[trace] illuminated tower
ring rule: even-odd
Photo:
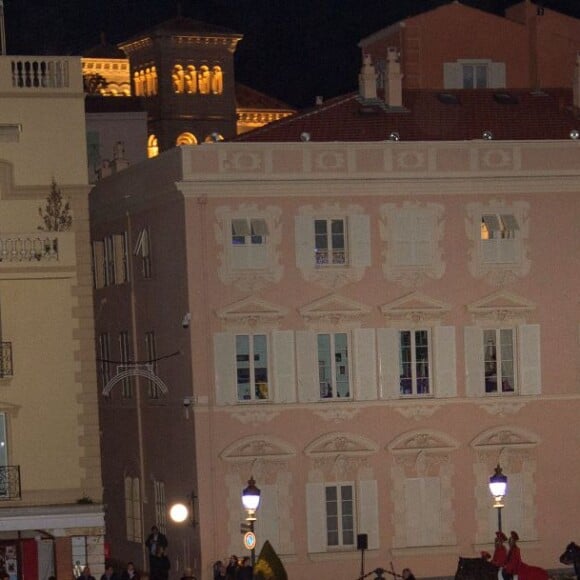
[[[148,147],[150,156],[179,144],[194,144],[203,141],[232,137],[236,135],[236,107],[233,57],[237,44],[243,36],[228,29],[179,16],[158,25],[118,45],[129,57],[132,88],[133,95],[143,98],[144,106],[148,114]]]

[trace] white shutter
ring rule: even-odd
[[[354,373],[355,383],[354,388],[356,400],[377,400],[377,381],[375,331],[374,329],[353,329],[354,355]]]
[[[104,254],[104,241],[93,241],[93,257],[94,279],[95,288],[103,288],[105,284]]]
[[[435,396],[440,398],[457,397],[456,359],[456,351],[455,326],[443,326],[433,328],[433,342],[435,373]]]
[[[364,480],[359,482],[359,524],[356,532],[368,535],[368,549],[379,549],[379,527],[378,516],[379,512],[377,484],[377,480]]]
[[[215,378],[215,387],[216,405],[222,405],[235,404],[237,400],[236,359],[236,341],[235,334],[231,333],[216,333],[214,336],[214,356]]]
[[[532,325],[522,325],[518,327],[518,341],[519,363],[520,372],[519,377],[520,393],[524,395],[536,395],[541,393],[541,369],[540,346],[540,326],[536,324]]]
[[[488,69],[489,71],[488,88],[506,88],[506,67],[505,63],[501,62],[494,62],[490,64]]]
[[[399,356],[399,334],[396,329],[388,328],[379,328],[377,331],[377,337],[379,368],[379,378],[380,394],[381,398],[400,398],[400,379]]]
[[[311,402],[320,400],[320,390],[318,364],[318,352],[316,334],[311,331],[296,331],[296,338],[297,379],[298,387],[298,394],[300,402]]]
[[[440,545],[441,541],[441,481],[439,477],[427,477],[423,479],[423,495],[422,499],[423,507],[423,541],[424,545],[431,545],[433,546]]]
[[[367,267],[371,265],[370,219],[369,215],[363,214],[349,215],[347,221],[348,225],[349,245],[349,265],[360,267]]]
[[[294,331],[274,331],[271,336],[273,368],[270,375],[274,377],[274,398],[276,402],[285,403],[296,402],[296,384],[295,361]]]
[[[462,70],[462,66],[458,63],[443,63],[443,77],[444,75],[443,83],[445,89],[463,89]]]
[[[326,518],[325,495],[324,485],[321,483],[306,483],[306,504],[307,526],[308,553],[318,553],[326,551]]]
[[[484,372],[483,349],[483,333],[481,327],[472,326],[464,327],[465,364],[466,378],[466,396],[471,397],[479,397],[484,395]]]
[[[315,266],[315,252],[314,219],[310,216],[295,216],[295,240],[296,264],[299,269],[313,269]]]
[[[115,284],[122,284],[127,282],[127,271],[126,267],[127,263],[126,240],[124,234],[114,234],[113,237],[114,265],[114,280]]]
[[[409,478],[405,480],[404,494],[405,508],[405,519],[406,547],[418,546],[422,544],[423,529],[422,512],[422,480],[418,478]]]
[[[256,524],[256,550],[258,555],[265,541],[269,541],[275,551],[279,551],[279,520],[278,497],[278,489],[276,485],[260,485],[261,495],[260,506],[258,510]]]

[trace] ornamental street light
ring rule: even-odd
[[[249,547],[251,551],[251,560],[252,572],[253,574],[255,563],[255,546],[254,523],[256,520],[256,512],[260,504],[261,495],[261,491],[256,487],[254,479],[252,475],[248,481],[248,485],[242,492],[242,504],[247,513],[246,519],[249,524],[249,531],[245,539],[246,547]]]
[[[498,531],[502,532],[502,526],[501,511],[504,506],[503,499],[507,493],[507,483],[508,479],[507,476],[502,473],[502,470],[498,462],[493,475],[489,479],[489,489],[495,501],[493,507],[497,509],[498,517]]]

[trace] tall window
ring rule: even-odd
[[[155,373],[157,369],[156,358],[157,358],[156,341],[155,331],[150,331],[145,333],[145,342],[147,358],[148,363],[152,365],[152,371]],[[149,380],[148,393],[149,398],[154,399],[159,399],[161,393],[159,387]]]
[[[109,381],[111,377],[110,368],[110,341],[108,333],[103,333],[99,335],[99,350],[100,360],[101,380],[103,389]]]
[[[138,236],[134,252],[135,255],[141,257],[143,278],[151,278],[151,251],[150,236],[148,228],[143,228],[140,232]]]
[[[354,486],[349,483],[345,484],[330,485],[325,487],[327,544],[329,546],[354,546],[355,542],[354,513]]]
[[[514,392],[516,383],[515,366],[515,355],[514,332],[512,328],[506,328],[502,329],[488,329],[483,331],[483,352],[485,375],[485,389],[486,393],[493,393]]]
[[[238,401],[264,400],[269,398],[268,367],[268,358],[267,335],[236,335],[236,355],[237,387]]]
[[[211,71],[211,92],[214,94],[223,94],[223,74],[220,66],[214,66]]]
[[[139,478],[134,478],[127,476],[125,479],[125,505],[126,527],[127,541],[142,543],[141,501],[140,498],[140,485]]]
[[[317,338],[319,372],[320,392],[320,398],[346,398],[350,397],[350,388],[348,350],[348,337],[346,333],[336,333],[332,334],[319,334]]]
[[[417,395],[428,394],[431,392],[430,385],[430,379],[429,330],[406,330],[399,333],[399,346],[400,389],[401,395]]]
[[[329,265],[343,265],[347,263],[346,244],[346,228],[344,219],[316,219],[314,224],[315,228],[315,248],[316,264],[320,266]]]
[[[123,366],[126,366],[130,358],[129,334],[125,330],[119,334],[119,343],[120,359]],[[133,398],[133,388],[131,376],[127,376],[122,381],[122,398]]]
[[[166,533],[166,518],[167,508],[164,482],[160,481],[154,480],[154,491],[155,511],[156,517],[155,521],[161,533]]]

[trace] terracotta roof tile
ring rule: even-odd
[[[363,102],[357,92],[330,100],[312,109],[299,112],[292,116],[239,136],[236,141],[299,141],[301,133],[309,133],[311,141],[375,141],[388,140],[390,132],[398,132],[402,141],[433,140],[464,140],[481,139],[484,131],[491,131],[495,139],[504,140],[567,139],[571,130],[580,128],[580,119],[572,107],[572,91],[568,89],[549,89],[536,93],[525,90],[478,90],[435,91],[431,90],[406,90],[403,95],[404,108],[398,110],[388,109],[381,100]]]

